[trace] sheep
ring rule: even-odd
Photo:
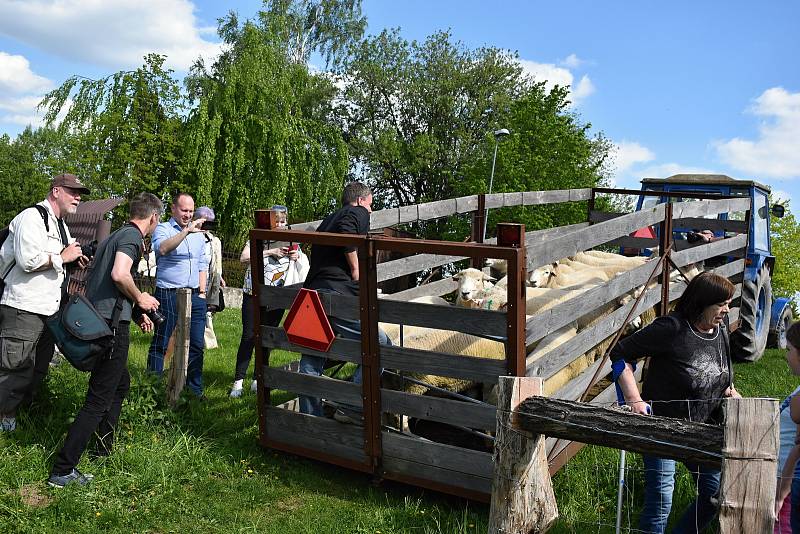
[[[629,265],[629,269],[642,265],[648,258],[638,256],[630,257],[599,251],[589,250],[591,251],[579,252],[568,259],[593,266],[599,266],[611,264]]]
[[[458,282],[458,291],[456,301],[456,305],[462,305],[464,301],[472,299],[474,294],[481,290],[488,289],[496,279],[486,274],[479,270],[473,268],[469,268],[461,271],[452,277],[453,280]]]

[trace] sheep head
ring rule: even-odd
[[[551,264],[540,267],[531,272],[529,276],[529,283],[530,287],[547,287],[550,280],[556,276],[559,263],[560,262],[556,261]]]
[[[473,300],[479,292],[493,287],[492,282],[496,279],[479,270],[472,268],[468,268],[455,274],[452,279],[458,282],[458,299],[464,301]]]

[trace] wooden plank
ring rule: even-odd
[[[730,278],[736,275],[740,275],[743,273],[745,266],[745,259],[739,259],[720,266],[710,270],[720,276],[724,276]]]
[[[632,301],[608,315],[600,322],[582,330],[574,337],[542,356],[535,350],[530,353],[527,360],[527,376],[539,376],[546,379],[552,377],[564,367],[614,334],[622,327],[624,321],[633,305]],[[637,309],[643,311],[659,302],[661,298],[659,287],[649,290]]]
[[[514,430],[513,425],[519,403],[529,397],[542,394],[542,380],[538,378],[501,377],[499,385],[496,436],[493,457],[494,468],[488,530],[489,534],[513,533],[546,532],[559,515],[545,454],[545,442],[543,434],[526,435]]]
[[[492,475],[492,457],[490,453],[477,451],[421,439],[419,437],[403,435],[384,431],[382,435],[383,453],[384,457],[391,457],[416,462],[425,466],[430,466],[489,479]]]
[[[475,335],[504,336],[506,332],[506,312],[481,309],[472,309],[459,307],[381,299],[378,305],[378,315],[381,322],[397,324],[421,326],[430,328],[459,331]]]
[[[324,310],[327,315],[351,320],[356,320],[360,319],[359,308],[360,310],[360,303],[358,297],[320,292],[319,295]],[[291,286],[281,287],[277,287],[262,285],[260,293],[260,305],[268,310],[273,309],[289,309],[293,303],[301,286],[297,284]]]
[[[274,367],[265,367],[263,374],[266,387],[314,397],[323,398],[354,406],[362,406],[362,385],[322,376],[314,376],[286,370]]]
[[[384,472],[384,477],[391,479],[393,474],[414,479],[420,479],[432,482],[438,485],[448,486],[452,488],[462,488],[474,492],[488,494],[491,490],[491,479],[432,466],[410,460],[384,456],[382,465]]]
[[[477,195],[473,195],[469,196],[460,197],[456,198],[456,209],[457,213],[466,213],[471,212],[477,210],[478,206],[478,199]]]
[[[365,461],[363,427],[352,425],[342,424],[334,420],[309,415],[273,407],[266,407],[266,434],[268,438],[285,443],[291,446],[301,447],[323,452],[327,454],[361,462]]]
[[[166,389],[168,403],[174,409],[186,382],[190,344],[191,299],[191,289],[181,288],[176,291],[176,311],[177,319],[172,338],[173,346],[173,354],[170,365]]]
[[[457,213],[457,204],[455,199],[448,199],[421,204],[418,205],[418,220],[430,220],[449,216]]]
[[[673,204],[673,219],[678,219],[694,217],[701,217],[723,213],[740,212],[744,212],[750,210],[750,200],[747,196],[743,198],[681,202]]]
[[[288,339],[283,327],[277,327],[261,326],[261,337],[263,346],[269,348],[275,348],[319,357],[345,361],[360,364],[362,360],[361,357],[361,345],[360,341],[341,338],[337,337],[333,342],[328,352],[322,352],[292,344]]]
[[[583,230],[571,233],[555,239],[529,247],[528,252],[528,269],[532,270],[538,267],[591,248],[632,232],[645,226],[649,226],[663,219],[665,206],[661,204],[649,209],[625,215],[606,222],[593,225]]]
[[[626,214],[626,213],[609,212],[605,212],[597,210],[591,210],[589,213],[588,220],[592,223],[598,223],[603,222],[617,218]]]
[[[491,429],[495,428],[495,407],[484,403],[473,403],[424,395],[419,395],[386,389],[381,389],[381,409],[385,412],[407,415],[411,417],[472,428]]]
[[[451,293],[457,289],[458,283],[451,278],[447,278],[442,280],[436,281],[413,288],[388,295],[383,295],[382,300],[397,301],[405,301],[424,296],[439,296]]]
[[[406,275],[417,273],[424,270],[467,259],[466,257],[460,256],[441,255],[433,254],[418,254],[377,264],[377,280],[380,282]]]
[[[717,256],[725,255],[738,256],[744,256],[743,252],[747,245],[747,234],[743,234],[727,238],[673,253],[672,258],[677,264],[682,265],[693,263]]]
[[[579,189],[569,189],[569,201],[583,201],[590,200],[592,196],[592,188],[583,188]]]
[[[779,441],[778,404],[774,399],[745,398],[741,399],[725,399],[723,406],[725,415],[722,471],[720,487],[720,508],[719,523],[721,532],[772,533],[774,519],[775,477],[776,473]]]
[[[554,228],[532,231],[526,233],[526,247],[545,242],[551,239],[572,233],[589,227],[589,223],[579,223],[575,224],[555,227]]]
[[[505,374],[506,367],[505,360],[499,360],[429,351],[393,346],[381,346],[381,362],[384,367],[422,374],[451,377],[479,382],[494,383],[499,375]]]
[[[523,204],[523,192],[512,192],[510,193],[503,193],[503,206],[505,207],[518,206]]]
[[[588,200],[591,193],[591,189],[579,189],[575,190],[557,190],[541,191],[523,192],[523,204],[527,206],[531,205],[552,204],[573,201]]]
[[[649,238],[625,236],[620,238],[610,240],[602,244],[608,247],[632,248],[636,249],[653,248],[657,247],[659,244],[659,240],[654,238]]]
[[[503,207],[504,196],[503,193],[496,193],[494,194],[489,194],[485,195],[486,203],[486,208],[491,209]]]
[[[620,410],[594,406],[587,403],[569,401],[533,396],[522,402],[517,411],[513,427],[519,430],[597,445],[623,449],[628,451],[718,467],[722,460],[723,431],[720,426],[652,415],[647,417]],[[773,498],[775,485],[775,468],[773,463],[771,475]],[[737,532],[751,532],[746,530]]]
[[[634,289],[643,286],[655,269],[657,276],[661,271],[660,264],[656,261],[650,261],[634,269],[619,274],[611,280],[588,290],[545,311],[537,313],[527,320],[526,331],[526,346],[588,313],[601,307]]]
[[[408,206],[402,206],[398,208],[399,212],[399,223],[405,223],[414,222],[420,219],[419,218],[418,205],[412,205]]]
[[[395,225],[400,223],[399,208],[391,208],[372,212],[370,216],[370,229],[373,230],[381,229]]]

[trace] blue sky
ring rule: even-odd
[[[641,177],[663,177],[679,172],[716,172],[768,183],[779,197],[800,199],[800,5],[795,1],[611,2],[472,1],[364,0],[370,34],[387,27],[400,27],[405,38],[421,40],[439,29],[448,29],[469,48],[487,45],[517,50],[526,70],[539,79],[572,86],[573,110],[616,145],[614,181],[620,186],[635,187]],[[216,19],[233,9],[243,18],[254,16],[261,3],[255,0],[225,2],[177,0],[0,0],[0,133],[17,134],[27,123],[39,123],[33,108],[42,94],[73,74],[95,77],[140,65],[142,56],[151,50],[169,55],[169,63],[181,76],[196,56],[212,57],[217,52]]]

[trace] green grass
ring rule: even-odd
[[[175,412],[164,406],[162,386],[143,374],[149,337],[137,332],[133,334],[129,361],[133,385],[122,414],[116,451],[105,460],[82,459],[79,469],[96,475],[90,486],[52,490],[43,483],[70,422],[85,397],[87,376],[64,364],[52,370],[40,400],[30,410],[20,413],[18,431],[0,436],[0,533],[144,532],[252,532],[459,533],[486,532],[488,511],[487,506],[399,484],[385,483],[375,488],[368,476],[286,454],[261,449],[257,443],[256,398],[248,391],[242,399],[228,399],[240,329],[239,311],[231,309],[214,319],[221,348],[207,351],[204,371],[208,402],[185,401]],[[588,446],[553,480],[562,517],[552,532],[607,532],[614,519],[618,451]],[[737,384],[743,394],[780,397],[793,389],[795,383],[779,351],[769,351],[759,363],[736,366]],[[625,510],[633,522],[641,499],[640,477],[634,472],[629,477],[633,491]],[[675,507],[683,507],[691,498],[691,485],[685,475],[680,481]],[[272,360],[283,364],[297,356],[280,352]],[[286,400],[284,395],[272,397],[274,403]],[[628,455],[629,462],[639,462],[635,455]]]

